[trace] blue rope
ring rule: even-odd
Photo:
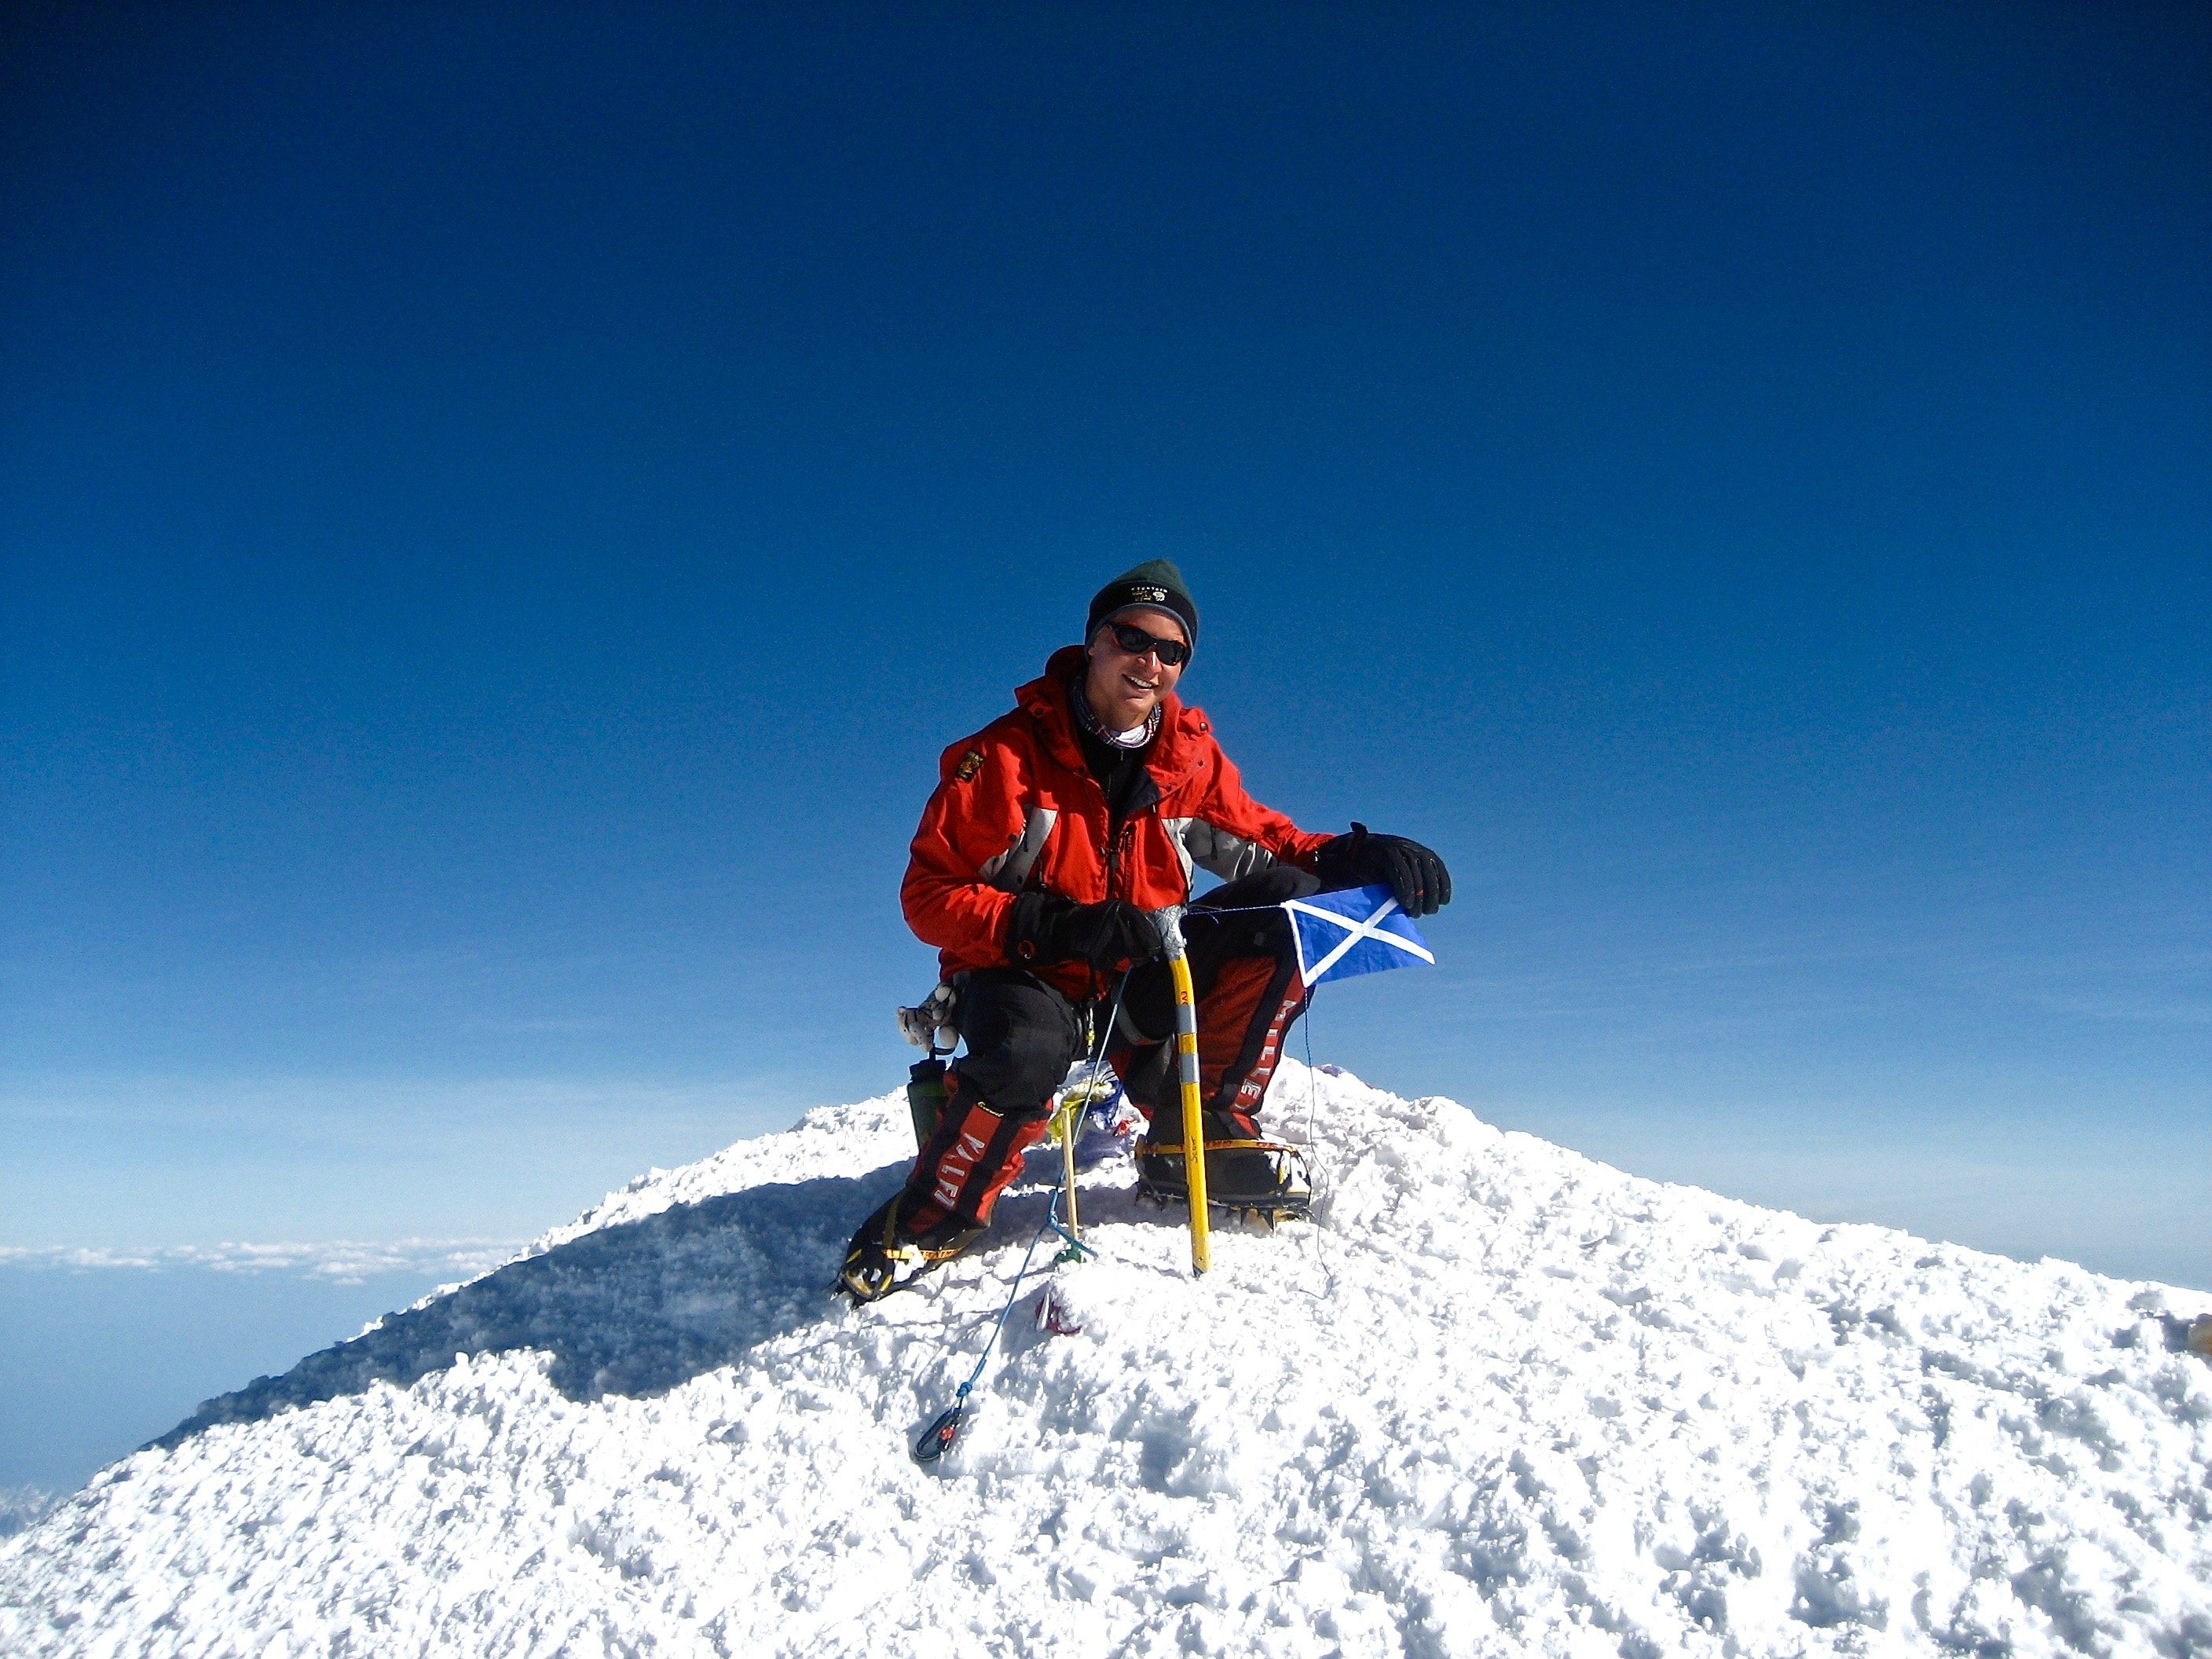
[[[1034,1234],[1012,1285],[1012,1288],[971,1374],[958,1386],[954,1404],[931,1423],[916,1442],[912,1454],[915,1461],[927,1465],[940,1459],[954,1445],[963,1425],[969,1396],[981,1380],[1020,1294],[1036,1248],[1048,1231],[1058,1231],[1066,1237],[1056,1218],[1058,1194],[1056,1190],[1044,1221]]]
[[[1048,1232],[1057,1234],[1065,1245],[1052,1265],[1083,1260],[1100,1253],[1074,1237],[1060,1221],[1057,1213],[1061,1192],[1055,1187],[1044,1218],[1030,1241],[1007,1298],[971,1374],[957,1389],[954,1404],[933,1421],[916,1441],[912,1454],[916,1462],[927,1465],[940,1460],[957,1440],[971,1393],[981,1379],[1012,1310],[1019,1300],[1037,1248]],[[1111,1013],[1095,1037],[1088,1064],[1088,1078],[1093,1080],[1118,1016],[1127,981],[1126,975],[1116,992]],[[1073,1121],[1063,1130],[1071,1136],[1076,1132]]]

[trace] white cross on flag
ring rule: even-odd
[[[1310,988],[1331,980],[1382,971],[1419,963],[1434,965],[1435,957],[1411,920],[1399,907],[1389,886],[1376,884],[1286,901],[1282,907],[1290,913],[1303,981]]]

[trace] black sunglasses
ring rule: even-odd
[[[1124,652],[1136,656],[1153,652],[1164,665],[1178,666],[1188,661],[1191,653],[1189,646],[1180,641],[1154,636],[1133,626],[1117,623],[1109,624],[1116,646]]]

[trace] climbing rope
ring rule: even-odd
[[[1048,1232],[1058,1231],[1064,1239],[1068,1236],[1058,1226],[1057,1212],[1059,1194],[1055,1191],[1044,1221],[1035,1233],[1014,1279],[1012,1288],[971,1374],[957,1388],[955,1402],[930,1424],[916,1441],[912,1454],[916,1462],[927,1465],[940,1460],[955,1444],[963,1423],[969,1395],[981,1380],[1015,1304],[1018,1300],[1037,1247]]]
[[[957,1441],[970,1395],[981,1379],[1015,1305],[1019,1301],[1038,1246],[1048,1232],[1056,1234],[1064,1245],[1049,1265],[1052,1269],[1064,1263],[1079,1262],[1102,1253],[1075,1237],[1060,1220],[1060,1190],[1055,1187],[1042,1224],[1031,1238],[1004,1305],[971,1374],[958,1386],[954,1403],[930,1424],[915,1442],[912,1455],[916,1462],[927,1465],[940,1460]],[[1116,991],[1109,1017],[1097,1030],[1085,1072],[1085,1087],[1094,1086],[1105,1049],[1119,1013],[1127,975]],[[1062,1134],[1073,1137],[1079,1115],[1071,1111],[1063,1115]],[[1121,1093],[1118,1082],[1114,1095],[1109,1097],[1109,1103]]]

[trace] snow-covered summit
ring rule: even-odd
[[[1835,1227],[1627,1176],[1432,1099],[1410,1101],[1286,1064],[1273,1121],[1315,1139],[1322,1167],[1316,1224],[1217,1234],[1214,1273],[1193,1281],[1176,1216],[1137,1206],[1125,1166],[1092,1172],[1084,1215],[1107,1259],[1058,1271],[1079,1334],[1051,1336],[1018,1314],[961,1445],[933,1473],[906,1452],[971,1365],[1047,1200],[1040,1187],[1009,1197],[990,1247],[906,1293],[855,1312],[826,1294],[845,1233],[896,1182],[910,1145],[899,1097],[811,1113],[795,1128],[637,1182],[503,1267],[218,1402],[0,1548],[0,1650],[10,1654],[1389,1655],[1905,1652],[2212,1655],[2212,1367],[2172,1348],[2185,1294],[1986,1255],[1872,1227]]]

